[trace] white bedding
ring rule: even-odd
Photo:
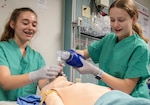
[[[0,101],[0,105],[20,105],[15,102],[17,101]]]

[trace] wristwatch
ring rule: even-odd
[[[103,72],[101,69],[100,71],[95,77],[96,79],[101,80]]]

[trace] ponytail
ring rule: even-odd
[[[133,30],[137,33],[138,33],[139,36],[147,43],[148,43],[149,39],[146,37],[144,35],[142,31],[142,30],[141,26],[137,23],[136,23],[134,24],[133,25]]]

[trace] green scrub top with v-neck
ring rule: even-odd
[[[11,39],[7,42],[8,41],[4,41],[0,42],[0,65],[3,66],[7,66],[10,70],[11,75],[19,75],[28,73],[32,71],[38,70],[39,69],[45,65],[45,62],[43,58],[40,54],[40,53],[32,49],[28,46],[26,48],[26,55],[23,57],[18,46],[14,40],[12,39]],[[3,90],[1,86],[0,87],[0,101],[16,101],[18,97],[25,97],[32,94],[36,94],[37,86],[37,82],[35,82],[20,88],[12,90]]]
[[[149,97],[148,87],[146,83],[146,78],[148,78],[150,74],[148,67],[149,61],[149,53],[148,46],[143,39],[140,38],[138,34],[134,34],[118,42],[117,36],[113,33],[110,33],[103,38],[98,41],[96,41],[92,43],[88,46],[88,51],[90,56],[94,63],[99,63],[99,66],[102,70],[111,75],[121,79],[130,78],[140,78],[140,79],[135,88],[131,94],[132,96],[136,97],[140,97],[149,98],[150,96]],[[110,87],[108,85],[103,82],[104,81],[99,80],[98,83],[100,85],[106,86]]]

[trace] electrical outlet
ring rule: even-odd
[[[85,18],[90,18],[91,14],[91,12],[90,7],[83,5],[82,6],[82,16],[87,17]]]

